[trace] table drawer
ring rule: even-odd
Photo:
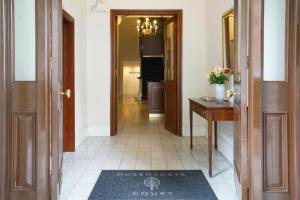
[[[199,106],[195,106],[194,111],[195,109],[195,112],[204,118],[206,118],[206,109],[204,109],[204,108]]]

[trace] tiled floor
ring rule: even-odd
[[[163,119],[159,118],[149,120],[147,113],[147,104],[138,102],[135,102],[133,98],[127,98],[119,104],[119,134],[114,137],[88,137],[74,153],[65,153],[63,165],[63,179],[61,196],[61,200],[83,200],[87,199],[102,169],[127,170],[188,170],[201,169],[204,173],[216,194],[220,200],[237,200],[234,185],[234,172],[232,166],[219,153],[215,151],[213,157],[213,168],[214,177],[210,179],[208,175],[207,140],[204,136],[195,138],[195,147],[192,152],[189,148],[189,138],[175,136],[168,131],[164,130]]]

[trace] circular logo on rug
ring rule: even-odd
[[[159,189],[158,188],[160,184],[160,180],[157,178],[153,177],[149,177],[144,180],[144,184],[146,187],[150,187],[151,191],[152,190],[155,188]]]

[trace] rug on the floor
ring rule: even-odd
[[[100,175],[89,197],[89,200],[217,200],[216,196],[201,170],[189,170],[185,171],[181,170],[177,171],[170,170],[160,171],[140,171],[136,170],[124,171],[119,171],[103,170]]]

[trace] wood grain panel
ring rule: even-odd
[[[287,114],[285,113],[264,113],[264,165],[264,190],[267,192],[288,192],[288,145]]]
[[[13,89],[12,90],[12,105],[14,110],[17,111],[21,111],[34,112],[36,109],[36,98],[32,98],[36,96],[36,82],[14,82],[12,85]]]
[[[299,57],[300,53],[300,26],[298,23],[297,28],[297,49],[296,47],[297,51],[297,55],[296,53],[297,57],[296,59],[297,61],[297,65],[299,68],[300,64],[300,55]]]
[[[75,21],[73,17],[65,11],[63,13],[63,32],[62,41],[63,39],[62,46],[62,61],[63,67],[62,65],[63,85],[63,92],[70,88],[71,92],[71,98],[63,97],[63,152],[75,152],[75,54],[75,43],[74,39],[75,35],[74,31],[75,25]]]
[[[154,114],[163,114],[164,112],[164,87],[163,83],[159,82],[148,82],[148,104],[149,114],[153,113]]]
[[[165,82],[165,128],[171,132],[173,133],[177,133],[177,127],[175,121],[176,123],[177,115],[176,109],[177,105],[177,102],[173,100],[176,98],[176,93],[174,93],[175,89],[176,86],[175,86],[174,82]],[[169,103],[166,103],[167,102]]]
[[[35,133],[36,135],[35,127],[36,121],[34,113],[14,113],[13,118],[13,128],[12,159],[13,164],[12,173],[13,179],[12,184],[12,189],[15,190],[33,189],[35,184],[35,155],[36,157],[35,146]]]
[[[277,82],[271,81],[273,82],[264,82],[263,85],[263,91],[267,91],[263,93],[263,108],[264,112],[266,112],[270,113],[274,111],[285,112],[289,110],[289,104],[285,103],[289,101],[289,90],[286,88],[290,87],[288,82]]]

